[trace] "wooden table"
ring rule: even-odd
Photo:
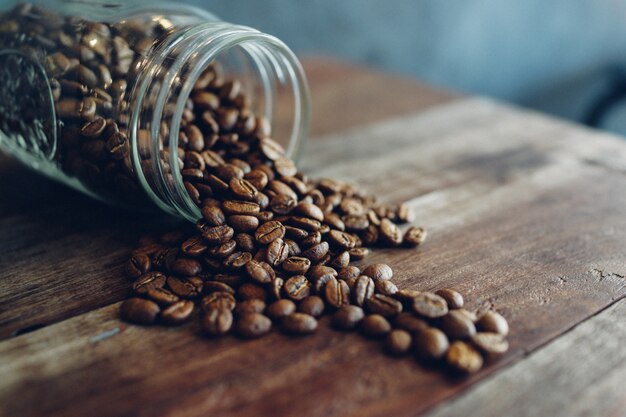
[[[313,136],[302,165],[311,176],[330,176],[356,181],[393,203],[408,200],[431,233],[421,250],[377,250],[367,261],[385,261],[394,267],[399,287],[421,289],[459,287],[472,309],[495,309],[509,318],[511,348],[504,358],[467,379],[451,378],[434,369],[425,369],[410,358],[392,359],[380,353],[380,345],[357,335],[334,332],[323,320],[320,331],[310,337],[291,339],[277,333],[248,343],[230,337],[215,342],[201,337],[197,319],[179,328],[140,328],[118,321],[118,302],[129,295],[129,283],[123,278],[120,267],[138,235],[160,222],[96,203],[3,159],[0,163],[0,416],[9,416],[345,416],[411,416],[423,413],[436,416],[626,415],[626,143],[620,138],[484,99],[465,98],[387,75],[323,59],[308,59],[305,64],[313,90]]]

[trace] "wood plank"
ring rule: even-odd
[[[121,265],[140,234],[153,230],[164,221],[160,215],[148,220],[142,215],[103,205],[25,169],[0,154],[0,195],[11,197],[0,199],[0,251],[4,254],[0,261],[0,339],[58,321],[118,301],[128,295],[127,283],[121,278]],[[452,94],[440,92],[412,81],[322,58],[310,58],[303,61],[310,78],[314,119],[312,127],[313,132],[337,131],[367,122],[436,105],[452,99]],[[62,300],[55,297],[59,292],[75,295]],[[375,100],[381,101],[375,106],[368,105]]]
[[[0,414],[17,415],[186,415],[216,415],[411,416],[425,411],[562,334],[626,295],[626,255],[623,250],[626,232],[626,145],[615,137],[483,100],[464,100],[412,116],[386,122],[312,142],[304,165],[312,175],[338,176],[363,183],[389,201],[410,200],[421,222],[431,229],[431,237],[421,250],[377,250],[367,262],[386,261],[394,267],[399,286],[409,288],[459,287],[473,309],[494,308],[507,316],[511,326],[511,349],[503,359],[466,380],[452,379],[434,370],[424,370],[410,358],[392,360],[381,354],[379,345],[355,335],[333,332],[323,322],[317,335],[288,340],[278,333],[250,343],[229,338],[211,342],[200,337],[197,320],[176,329],[137,328],[119,323],[116,304],[1,343]]]
[[[462,416],[472,417],[507,416],[515,417],[544,415],[574,417],[593,416],[626,416],[626,320],[626,300],[621,300],[609,308],[581,324],[563,336],[537,351],[530,356],[482,383],[477,384],[459,397],[440,406],[427,415],[431,417]]]

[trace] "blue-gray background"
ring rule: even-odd
[[[466,92],[488,95],[577,120],[585,120],[603,95],[620,90],[621,66],[626,64],[626,0],[314,0],[304,1],[282,0],[184,0],[188,3],[206,8],[226,20],[252,26],[281,38],[300,54],[322,53],[400,73],[438,85]],[[619,131],[626,128],[619,111],[607,112],[601,123],[604,127]]]

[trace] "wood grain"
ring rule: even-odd
[[[29,171],[0,154],[0,195],[8,197],[0,199],[0,251],[4,254],[0,259],[0,339],[31,330],[120,300],[129,294],[127,283],[121,276],[121,266],[139,235],[152,230],[164,228],[162,216],[147,219],[142,215],[102,204]],[[305,69],[309,77],[312,93],[313,133],[327,133],[386,118],[450,101],[455,96],[408,80],[322,58],[304,59]],[[56,297],[60,293],[73,295],[62,300]],[[376,100],[380,103],[374,107],[368,104]]]
[[[620,300],[612,306],[518,363],[482,383],[477,384],[462,395],[450,402],[442,405],[427,415],[431,417],[464,416],[471,417],[508,416],[515,417],[544,415],[573,417],[594,416],[626,416],[626,348],[626,300]]]
[[[304,166],[312,176],[326,175],[360,182],[389,202],[411,201],[421,223],[429,227],[431,236],[421,250],[378,250],[367,262],[385,261],[393,266],[399,287],[433,289],[448,286],[460,288],[472,309],[492,308],[505,314],[511,325],[511,349],[504,358],[469,379],[454,379],[432,369],[424,369],[410,358],[392,360],[381,354],[380,346],[355,334],[334,333],[323,321],[320,332],[309,337],[290,339],[276,333],[258,341],[244,342],[235,339],[205,340],[199,335],[197,320],[176,329],[140,328],[119,323],[115,304],[0,343],[0,414],[76,416],[80,415],[197,416],[213,415],[412,416],[425,411],[513,363],[626,296],[626,255],[622,249],[626,236],[626,145],[617,138],[484,100],[462,100],[423,112],[312,141]],[[558,389],[545,395],[560,395]]]

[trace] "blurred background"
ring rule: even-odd
[[[300,55],[327,55],[393,72],[466,93],[491,96],[626,135],[626,72],[626,0],[387,0],[295,1],[285,0],[182,0],[187,3],[205,8],[227,21],[248,25],[281,38]]]

